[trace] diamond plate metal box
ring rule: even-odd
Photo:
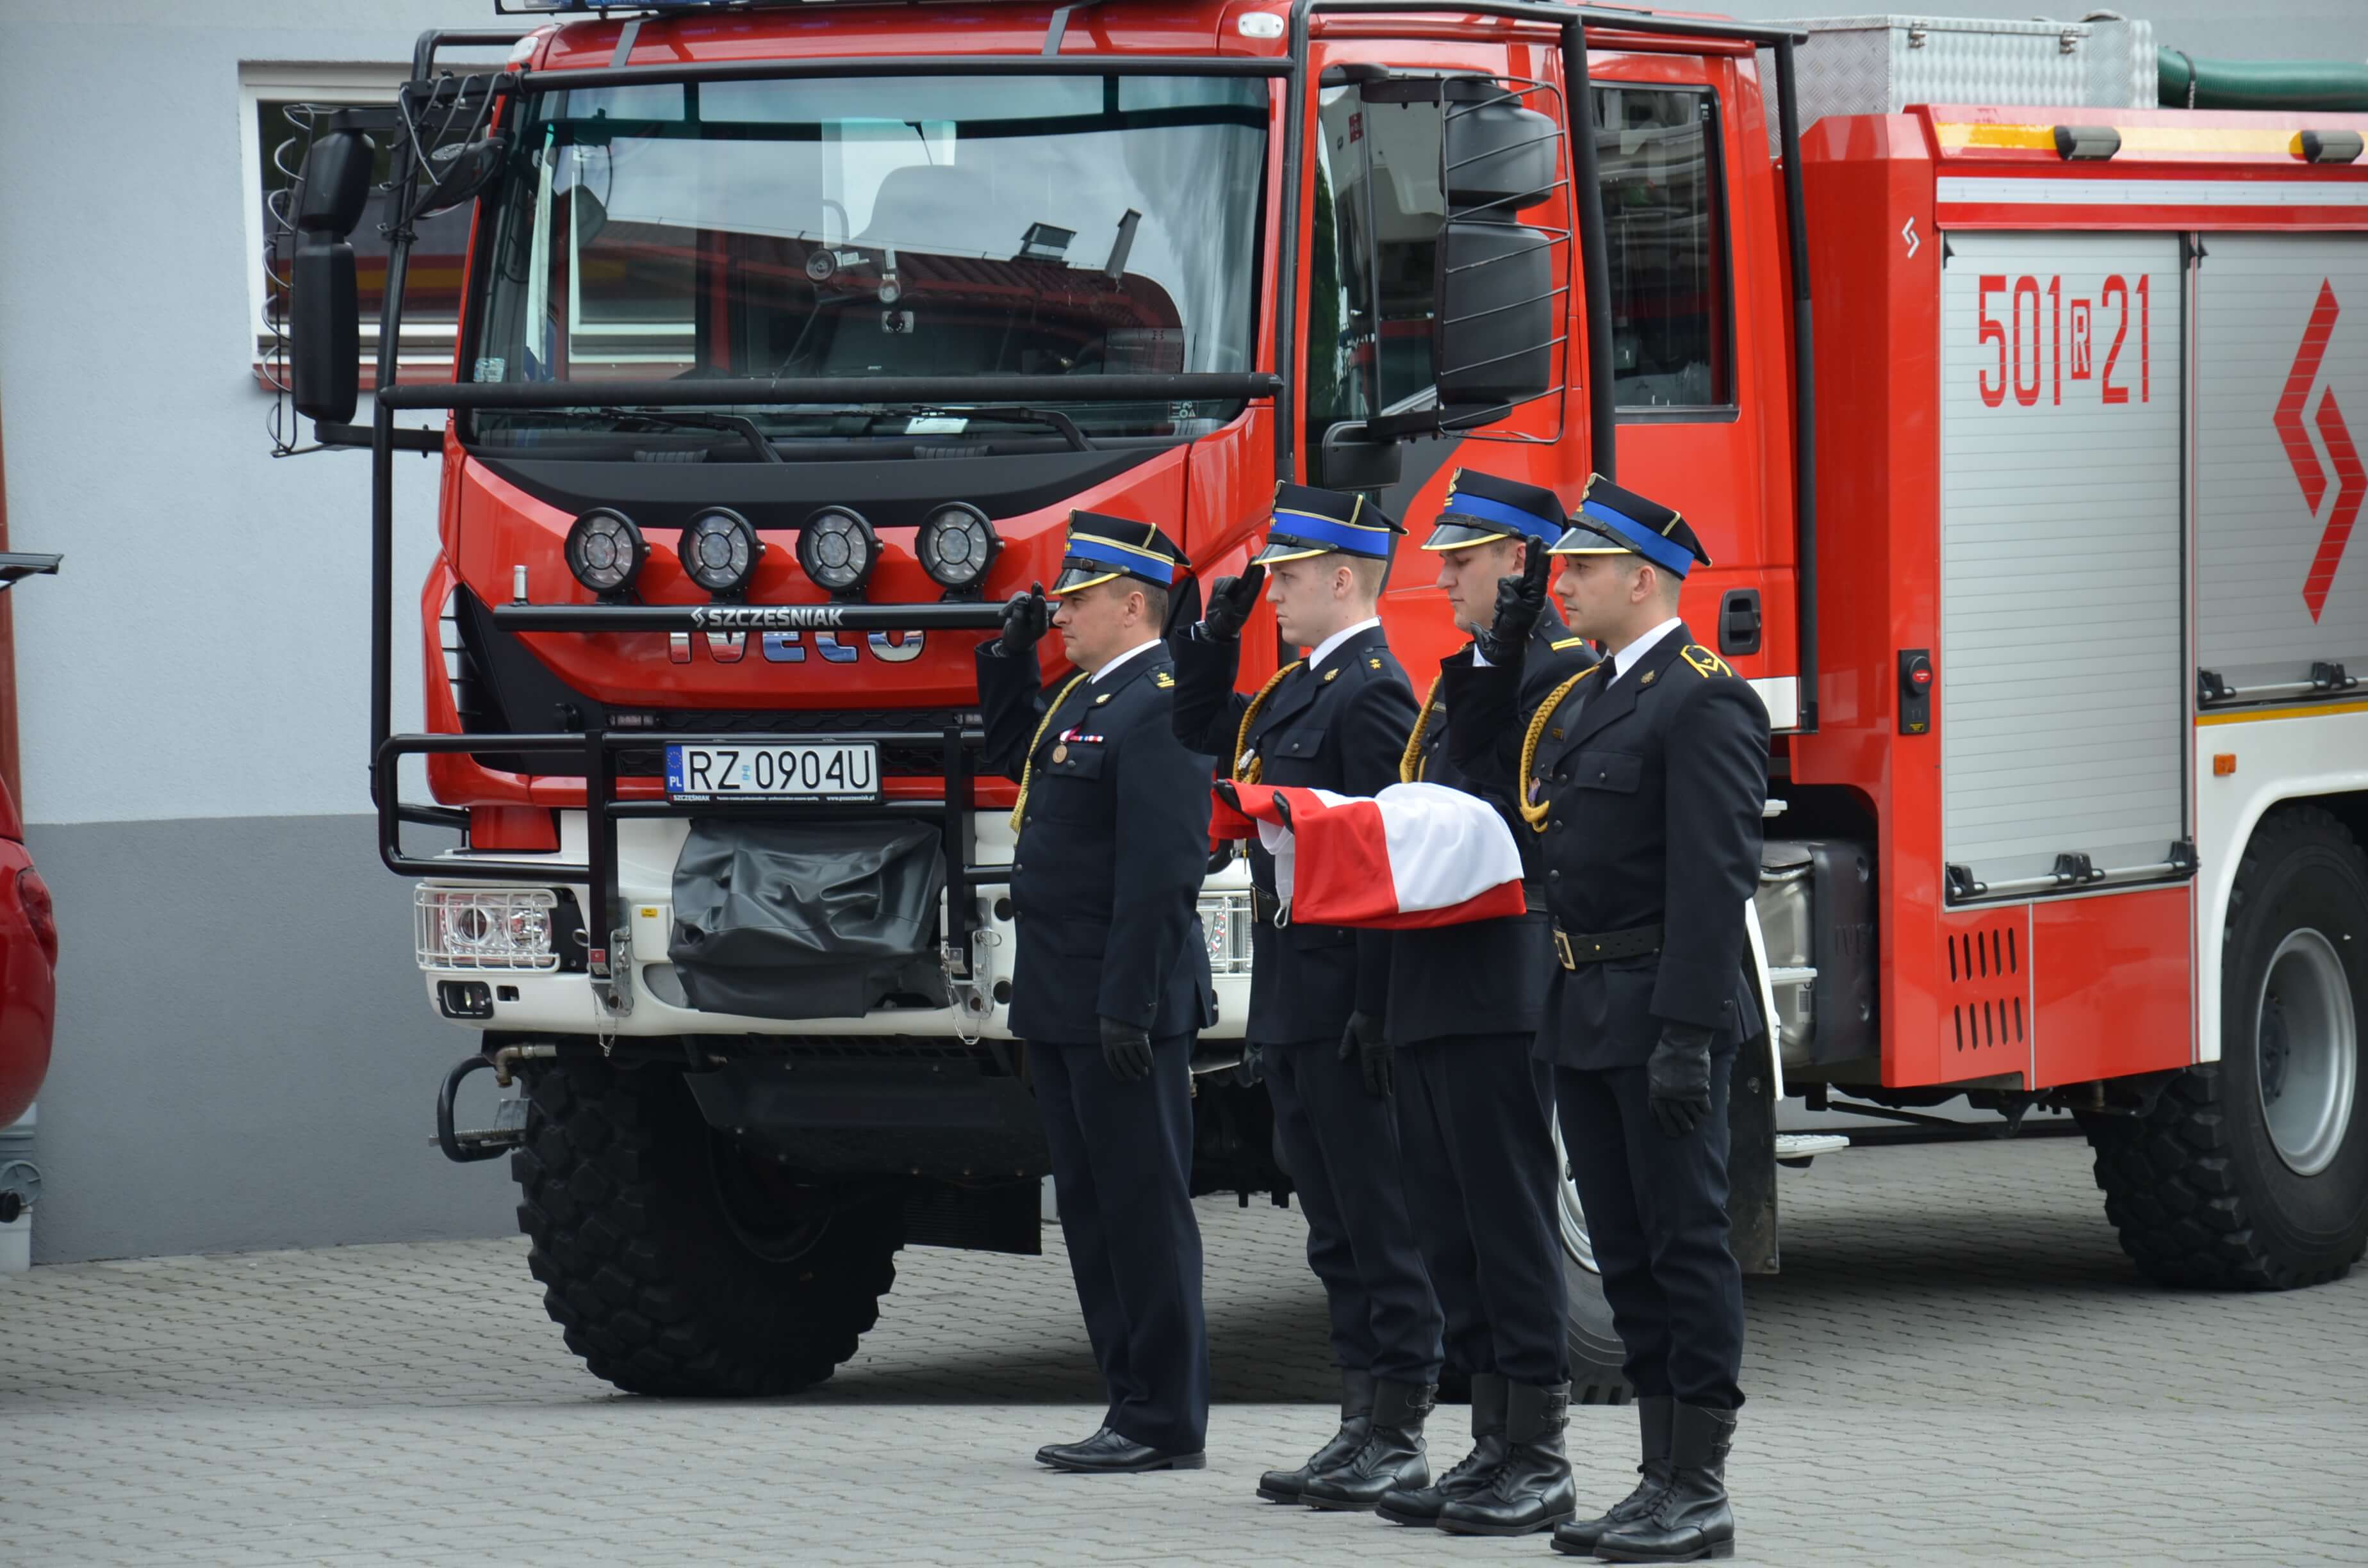
[[[1895,113],[1911,105],[1939,103],[2056,107],[2153,107],[2157,94],[2157,63],[2151,22],[2068,23],[1907,16],[1800,18],[1788,23],[1810,35],[1795,51],[1801,118],[1804,129],[1825,116]]]

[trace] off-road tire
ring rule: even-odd
[[[893,1256],[902,1241],[902,1206],[892,1198],[857,1204],[825,1217],[772,1256],[753,1244],[727,1210],[716,1162],[740,1157],[708,1128],[678,1072],[655,1067],[621,1071],[602,1061],[550,1064],[532,1080],[525,1145],[511,1156],[520,1228],[530,1240],[529,1270],[546,1287],[545,1305],[571,1348],[595,1374],[630,1392],[675,1397],[745,1397],[791,1393],[827,1379],[877,1320],[877,1301],[894,1282]]]
[[[2271,957],[2293,931],[2323,931],[2350,981],[2354,1019],[2368,1020],[2368,858],[2340,822],[2321,809],[2305,806],[2274,811],[2257,827],[2238,866],[2224,932],[2221,1062],[2190,1069],[2170,1081],[2148,1113],[2138,1117],[2084,1114],[2079,1118],[2094,1150],[2096,1179],[2123,1248],[2148,1278],[2171,1286],[2283,1290],[2343,1276],[2368,1244],[2368,1093],[2355,1094],[2348,1127],[2328,1165],[2300,1176],[2281,1158],[2269,1129],[2260,1085],[2260,1000]],[[2361,1060],[2359,1084],[2368,1091],[2368,1060]],[[2368,1053],[2368,1044],[2354,1037],[2353,1051]]]

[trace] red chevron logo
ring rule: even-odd
[[[2363,501],[2368,498],[2368,475],[2331,388],[2318,401],[2314,419],[2333,466],[2335,498],[2302,592],[2314,622],[2319,618]],[[2273,422],[2314,518],[2329,489],[2329,478],[2308,437],[2304,414],[2330,343],[2340,308],[2329,281],[2325,279],[2273,415]]]

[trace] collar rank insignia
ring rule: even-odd
[[[1112,693],[1105,692],[1097,696],[1094,700],[1096,705],[1107,703],[1111,698]]]
[[[1324,681],[1329,682],[1337,678],[1339,673],[1339,666],[1336,666],[1326,671],[1323,676]]]
[[[1647,670],[1641,676],[1639,683],[1640,687],[1648,686],[1653,683],[1657,674],[1656,670]]]

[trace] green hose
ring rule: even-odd
[[[2160,49],[2158,54],[2158,102],[2165,107],[2204,109],[2368,111],[2368,64],[2336,62],[2250,62],[2197,61],[2177,50]]]

